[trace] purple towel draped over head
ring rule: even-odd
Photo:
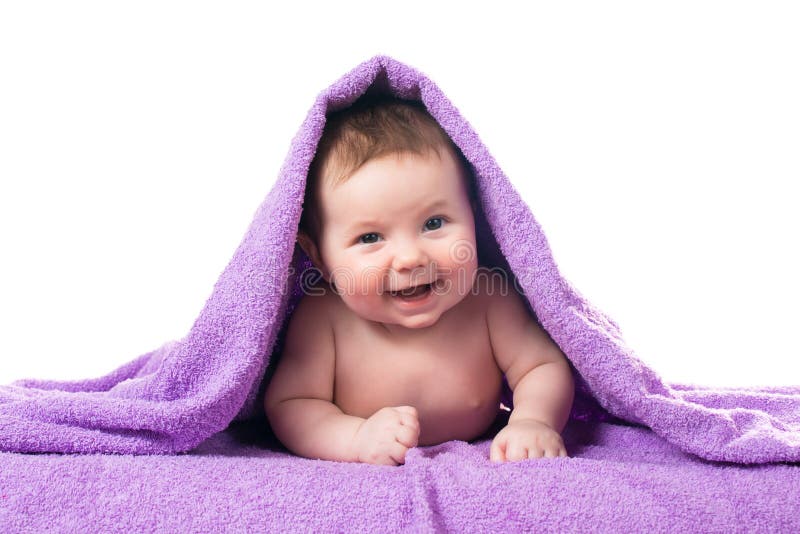
[[[716,388],[666,383],[638,358],[622,338],[618,324],[589,302],[560,274],[545,237],[532,213],[465,118],[430,79],[413,68],[381,54],[357,66],[319,94],[295,136],[277,180],[254,215],[253,220],[187,335],[169,342],[102,377],[76,381],[23,380],[0,387],[0,450],[23,452],[94,452],[144,454],[184,452],[193,448],[234,421],[264,421],[260,399],[279,351],[287,317],[301,296],[302,272],[311,265],[295,242],[308,171],[329,112],[346,107],[365,94],[384,94],[421,101],[460,149],[472,167],[482,208],[475,222],[481,264],[505,269],[526,298],[534,315],[569,359],[575,374],[577,390],[571,417],[585,421],[614,421],[646,426],[683,450],[706,459],[745,463],[800,461],[800,387],[750,388]],[[504,404],[512,404],[506,383]]]

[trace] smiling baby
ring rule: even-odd
[[[490,459],[497,462],[568,455],[560,435],[570,412],[574,394],[573,377],[564,355],[528,311],[522,297],[512,286],[498,283],[498,276],[480,276],[475,231],[475,214],[479,207],[468,165],[450,138],[419,102],[368,98],[329,116],[308,175],[306,198],[297,241],[317,269],[321,279],[308,287],[290,319],[283,353],[265,393],[264,406],[272,430],[287,450],[307,458],[389,465],[403,464],[409,448],[480,437],[497,418],[504,373],[513,394],[514,410],[491,444]]]

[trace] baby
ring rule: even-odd
[[[563,353],[531,316],[518,292],[479,276],[474,216],[478,207],[473,182],[463,156],[421,103],[379,98],[330,115],[309,172],[305,204],[297,240],[322,277],[319,283],[309,286],[290,319],[283,352],[264,396],[265,413],[276,436],[292,453],[309,458],[388,465],[404,464],[408,448],[479,437],[488,430],[498,415],[503,373],[513,391],[514,410],[491,444],[490,461],[498,462],[567,455],[560,433],[568,418],[574,395],[572,375]]]

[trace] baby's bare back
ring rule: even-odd
[[[336,308],[329,316],[334,318],[335,360],[334,402],[344,413],[366,419],[382,408],[394,406],[412,406],[417,409],[420,429],[418,445],[425,446],[455,439],[468,441],[483,435],[498,415],[502,373],[494,359],[485,318],[485,297],[471,294],[442,316],[436,324],[425,329],[409,330],[409,335],[402,338],[392,337],[380,324],[364,320],[351,311],[333,294],[327,301]]]

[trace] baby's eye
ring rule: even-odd
[[[371,244],[377,242],[378,238],[378,234],[376,233],[366,233],[368,234],[364,234],[359,237],[359,242],[362,243],[367,244]]]
[[[425,228],[429,230],[434,230],[438,229],[442,226],[443,220],[441,217],[436,217],[429,219],[425,224]]]

